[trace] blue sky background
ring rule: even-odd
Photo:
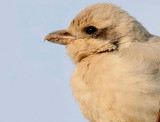
[[[66,29],[69,25],[72,19],[84,8],[95,3],[104,2],[111,2],[120,6],[136,18],[152,33],[156,35],[160,35],[160,1],[156,0],[5,0],[0,2],[0,35],[1,39],[0,50],[0,122],[88,122],[81,113],[77,103],[72,95],[71,89],[69,85],[70,78],[75,66],[66,54],[65,46],[57,45],[47,42],[43,43],[43,38],[50,32],[62,29]]]

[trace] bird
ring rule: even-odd
[[[73,94],[78,103],[82,113],[90,122],[156,122],[160,106],[159,102],[160,100],[160,37],[152,34],[146,30],[144,26],[126,11],[114,4],[110,3],[98,3],[85,8],[71,21],[70,26],[65,30],[60,30],[49,33],[45,38],[47,41],[59,44],[66,45],[67,53],[75,64],[76,66],[74,71],[71,77],[70,84]]]

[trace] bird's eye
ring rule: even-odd
[[[98,29],[97,28],[93,26],[88,26],[90,27],[85,28],[85,32],[90,35],[95,33]]]

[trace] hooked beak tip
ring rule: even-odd
[[[52,40],[51,39],[51,34],[49,34],[44,38],[44,42]]]

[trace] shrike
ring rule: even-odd
[[[63,30],[50,33],[44,39],[54,43],[66,45],[68,53],[73,61],[76,63],[76,67],[71,78],[70,85],[76,100],[78,101],[80,108],[84,116],[92,122],[154,122],[156,121],[159,109],[160,93],[160,37],[151,34],[133,17],[119,7],[109,3],[99,3],[86,8],[75,17],[67,30]]]

